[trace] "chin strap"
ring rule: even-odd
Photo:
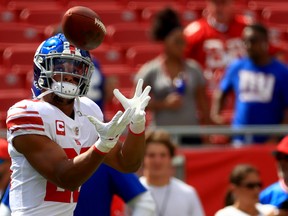
[[[52,90],[48,90],[44,92],[37,96],[36,97],[35,93],[31,87],[32,95],[33,99],[40,99],[49,94],[53,92]]]
[[[76,99],[75,100],[77,109],[76,113],[77,113],[79,117],[86,116],[88,115],[82,113],[80,107],[80,100],[78,96],[74,98]]]

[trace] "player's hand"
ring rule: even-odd
[[[143,92],[142,90],[143,84],[143,80],[139,79],[137,84],[133,98],[129,99],[124,96],[118,89],[114,89],[113,93],[114,93],[115,97],[117,98],[124,108],[126,110],[130,108],[134,108],[136,109],[135,113],[132,117],[131,122],[130,129],[133,133],[138,134],[144,131],[146,118],[145,120],[145,118],[146,112],[145,114],[145,109],[149,102],[151,98],[149,95],[151,88],[150,86],[146,86],[146,87]]]
[[[110,122],[105,123],[100,121],[96,118],[92,116],[87,116],[90,122],[94,125],[99,136],[99,138],[95,144],[94,144],[97,149],[101,152],[103,153],[107,153],[114,147],[118,140],[121,134],[122,134],[126,127],[130,122],[130,120],[134,114],[136,109],[134,108],[127,108],[124,113],[122,111],[118,111],[115,115]]]

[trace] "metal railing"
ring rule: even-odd
[[[270,135],[279,136],[288,135],[288,124],[282,125],[254,125],[247,126],[240,128],[233,128],[229,125],[221,126],[214,125],[200,126],[168,126],[154,127],[150,127],[150,129],[157,128],[161,128],[168,131],[171,135],[173,137],[178,141],[180,136],[185,135],[225,135],[229,136],[238,135],[244,135],[248,140],[254,135]],[[6,137],[6,131],[7,130],[4,129],[0,130],[0,137]]]
[[[252,140],[252,136],[255,135],[270,135],[279,136],[288,135],[288,124],[282,125],[252,125],[239,128],[233,128],[229,125],[221,126],[214,125],[200,126],[170,126],[152,127],[149,129],[160,128],[168,131],[175,140],[177,142],[179,142],[180,138],[180,136],[187,135],[226,135],[231,137],[235,135],[243,135],[245,136],[245,140]]]

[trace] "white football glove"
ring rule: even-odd
[[[122,111],[118,111],[115,115],[110,122],[105,123],[100,121],[96,118],[92,116],[87,116],[90,122],[94,125],[99,136],[99,138],[95,144],[94,144],[97,149],[101,152],[103,153],[107,153],[114,147],[118,140],[121,134],[122,134],[126,127],[130,122],[130,120],[134,114],[136,109],[131,108],[127,108],[124,113]]]
[[[113,93],[114,93],[115,96],[126,110],[130,108],[134,108],[136,109],[135,113],[132,117],[130,124],[130,129],[133,133],[138,134],[142,133],[144,131],[145,127],[146,118],[145,117],[145,109],[149,102],[151,98],[149,95],[151,88],[150,86],[146,86],[146,87],[142,93],[143,81],[143,79],[139,79],[137,84],[133,98],[129,99],[124,96],[118,89],[114,89]]]

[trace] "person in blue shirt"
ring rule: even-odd
[[[277,166],[279,179],[277,182],[273,183],[267,187],[262,190],[259,196],[259,199],[262,204],[269,204],[273,205],[277,207],[281,213],[281,215],[288,215],[288,136],[285,136],[278,144],[276,149],[273,153],[277,163]]]
[[[235,97],[234,118],[232,124],[234,128],[239,128],[251,125],[275,125],[283,123],[285,110],[288,108],[288,88],[287,84],[288,76],[288,67],[269,54],[269,42],[268,31],[265,26],[258,24],[253,24],[244,28],[243,33],[243,39],[248,55],[231,63],[227,68],[219,88],[215,93],[211,109],[211,117],[213,121],[219,124],[224,124],[223,114],[221,115],[228,93],[233,90]],[[264,143],[275,139],[268,135],[256,135],[248,138],[239,135],[233,138],[233,144],[236,146],[241,146],[245,144],[253,144]]]

